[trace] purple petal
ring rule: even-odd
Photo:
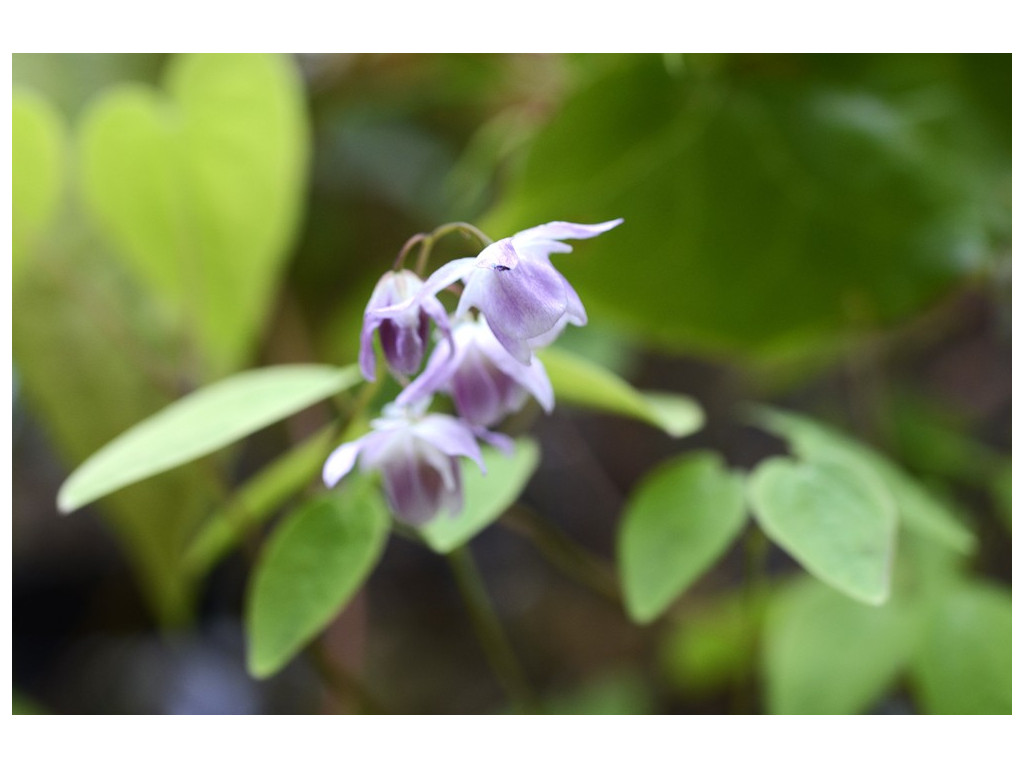
[[[520,388],[514,379],[500,369],[475,346],[465,355],[462,364],[452,377],[450,387],[459,415],[471,423],[484,426],[495,423],[505,416],[516,405],[521,404]],[[519,365],[506,353],[506,357],[515,365]]]
[[[446,388],[455,371],[461,363],[466,347],[456,343],[453,348],[452,342],[443,338],[434,349],[422,374],[404,389],[395,400],[400,405],[409,405],[422,400]]]
[[[514,244],[518,247],[520,241],[551,239],[555,240],[574,239],[585,239],[594,237],[610,230],[623,223],[624,219],[620,218],[601,223],[589,225],[558,221],[552,222],[534,227],[520,232],[513,236]]]
[[[523,364],[512,356],[490,332],[478,334],[477,343],[482,351],[501,372],[516,382],[532,395],[541,405],[547,413],[554,408],[554,396],[553,389],[543,364],[535,356],[531,356],[530,364]]]
[[[506,455],[510,456],[514,453],[515,447],[515,441],[506,434],[490,431],[482,427],[474,427],[473,432],[476,437],[493,446]]]
[[[381,319],[364,315],[364,319],[360,339],[359,363],[363,377],[368,381],[375,381],[375,353],[373,347],[373,333],[381,323]]]
[[[322,475],[325,486],[334,487],[344,476],[350,472],[354,465],[358,454],[363,447],[365,437],[357,440],[343,444],[333,451],[327,459],[322,470]]]
[[[567,301],[567,315],[571,323],[578,326],[583,326],[587,324],[588,320],[586,311],[577,293],[563,275],[564,286],[566,291]]]
[[[567,301],[564,278],[548,263],[521,259],[516,269],[501,271],[483,269],[477,270],[466,280],[466,287],[459,305],[459,312],[469,306],[476,306],[486,318],[491,329],[508,337],[528,339],[550,330],[566,311]]]
[[[476,268],[496,269],[500,271],[517,268],[519,261],[519,257],[513,245],[511,238],[505,238],[488,245],[476,258]]]
[[[397,518],[413,525],[422,525],[435,517],[445,497],[446,479],[436,466],[419,450],[414,441],[405,443],[402,455],[396,455],[382,467],[383,486],[390,505]]]
[[[485,317],[489,327],[495,338],[501,345],[515,360],[524,365],[529,364],[533,354],[532,348],[529,340],[511,337],[504,334],[500,328],[496,327]],[[560,328],[557,322],[555,328]],[[559,325],[564,326],[564,321]]]
[[[434,272],[414,295],[403,301],[392,306],[375,309],[367,312],[370,316],[385,318],[396,317],[409,309],[415,304],[420,304],[425,301],[428,296],[434,296],[440,291],[457,281],[464,278],[473,271],[476,261],[475,256],[451,261],[444,265]]]
[[[412,426],[413,433],[449,456],[465,456],[474,460],[483,472],[485,469],[479,447],[470,428],[463,422],[453,417],[441,414],[428,414]]]

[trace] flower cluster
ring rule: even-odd
[[[552,387],[543,366],[533,352],[553,342],[568,324],[584,326],[588,318],[576,291],[551,263],[550,255],[573,250],[564,240],[592,238],[619,225],[622,219],[591,225],[552,221],[487,245],[477,256],[450,261],[424,280],[408,269],[389,270],[379,281],[364,312],[359,361],[364,378],[371,381],[377,376],[373,339],[376,334],[389,369],[403,382],[419,373],[371,425],[372,432],[335,450],[324,464],[323,478],[328,487],[336,484],[358,464],[361,471],[380,471],[388,501],[396,517],[415,526],[427,523],[443,510],[456,515],[462,508],[462,483],[458,457],[469,457],[485,472],[478,441],[483,440],[509,452],[513,444],[509,437],[487,430],[521,407],[530,395],[549,413],[555,403]],[[460,281],[463,285],[457,307],[450,318],[436,294]],[[451,396],[458,417],[430,412],[426,410],[436,392]],[[421,373],[420,369],[429,344],[431,320],[438,330],[438,340]]]

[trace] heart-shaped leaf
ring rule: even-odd
[[[764,672],[768,711],[774,714],[857,714],[874,704],[893,683],[913,653],[920,636],[921,612],[917,606],[896,597],[885,606],[867,606],[852,600],[817,581],[805,578],[787,587],[774,598],[766,619],[764,645]]]
[[[356,367],[342,368],[311,365],[293,365],[258,369],[239,374],[194,392],[133,427],[106,445],[82,464],[63,484],[58,494],[58,508],[64,512],[70,512],[123,487],[210,453],[357,383],[361,378]]]
[[[390,515],[376,488],[365,482],[356,482],[310,501],[284,521],[266,544],[252,577],[246,611],[246,624],[249,643],[247,661],[250,674],[260,678],[270,676],[279,670],[341,611],[368,576],[382,553],[389,528]]]
[[[962,554],[970,554],[976,546],[975,536],[947,507],[916,480],[882,455],[836,430],[804,416],[759,406],[752,413],[755,423],[787,439],[795,455],[810,460],[820,460],[857,467],[858,471],[874,477],[876,481],[885,485],[894,499],[903,525],[916,532]]]
[[[63,121],[53,106],[41,96],[25,90],[15,90],[12,101],[12,215],[13,267],[15,273],[22,269],[26,254],[43,231],[55,212],[63,188],[65,141]]]
[[[746,519],[743,478],[725,469],[718,455],[701,452],[675,458],[657,468],[643,480],[626,505],[618,537],[618,555],[627,610],[634,621],[645,623],[657,617],[688,587],[723,554],[741,530]]]
[[[518,498],[536,469],[539,461],[539,451],[535,442],[526,438],[516,440],[514,453],[509,456],[487,445],[482,449],[487,475],[481,475],[479,468],[470,460],[462,460],[464,507],[458,515],[442,514],[420,529],[423,538],[432,549],[441,554],[447,554],[471,540],[474,536],[500,517]]]
[[[895,549],[896,513],[892,499],[887,490],[870,476],[840,464],[826,463],[802,463],[786,458],[772,458],[761,463],[750,478],[750,497],[755,515],[765,533],[816,577],[853,598],[874,605],[880,605],[889,598],[891,572]]]
[[[272,55],[222,54],[188,54],[172,59],[166,79],[166,94],[138,85],[117,87],[92,105],[83,121],[80,138],[82,188],[86,201],[118,252],[151,293],[193,337],[202,352],[210,375],[221,375],[244,363],[268,310],[271,291],[298,223],[308,152],[308,133],[298,72],[286,57]]]
[[[927,712],[933,714],[1010,714],[1012,706],[1012,603],[1009,591],[983,582],[966,582],[954,586],[940,596],[927,628],[922,646],[915,657],[912,672],[918,699]]]

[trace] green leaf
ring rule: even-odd
[[[228,502],[214,511],[209,519],[191,541],[184,555],[184,564],[187,570],[196,577],[202,576],[242,538],[245,532],[264,520],[289,498],[300,491],[319,475],[320,470],[330,451],[336,445],[335,430],[331,425],[275,460],[239,488]]]
[[[895,501],[902,525],[962,554],[970,554],[976,546],[975,536],[945,505],[919,483],[886,458],[860,443],[809,418],[775,409],[760,407],[753,410],[754,421],[767,429],[786,438],[795,454],[810,460],[820,460],[847,465],[872,476],[885,485]]]
[[[535,471],[539,461],[539,450],[535,442],[526,438],[516,440],[514,455],[507,456],[493,447],[485,446],[482,450],[487,473],[484,477],[474,463],[466,459],[462,461],[464,507],[460,514],[453,516],[442,514],[420,529],[423,538],[432,549],[441,554],[447,554],[466,543],[501,516],[519,497]]]
[[[546,369],[553,386],[557,401],[631,417],[648,423],[677,438],[697,432],[703,425],[703,413],[699,405],[688,397],[679,394],[659,392],[644,393],[635,389],[617,375],[577,355],[560,348],[548,348],[537,354]]]
[[[106,445],[87,460],[64,482],[58,494],[58,507],[63,513],[71,512],[105,495],[136,482],[208,454],[357,383],[361,378],[355,365],[341,369],[328,366],[291,365],[258,369],[235,375],[190,394],[130,429]]]
[[[838,57],[786,56],[686,57],[683,70],[673,70],[658,56],[642,55],[609,60],[584,57],[579,64],[586,75],[536,136],[484,228],[498,238],[554,218],[587,223],[624,216],[625,225],[555,262],[574,286],[595,320],[614,320],[652,342],[677,350],[771,355],[806,349],[809,343],[839,345],[849,331],[906,317],[983,263],[989,252],[985,219],[1008,198],[1009,140],[986,129],[965,73],[966,57]],[[1004,85],[1011,64],[1003,58],[987,74]],[[1011,101],[1006,85],[992,99],[1005,108]],[[920,107],[925,94],[940,110],[926,114]],[[979,146],[998,161],[978,162]]]
[[[701,452],[678,457],[661,465],[645,478],[627,502],[618,535],[617,547],[626,607],[632,619],[639,623],[648,623],[658,616],[729,548],[745,524],[744,484],[741,476],[726,469],[718,455]]]
[[[768,537],[819,579],[855,599],[878,606],[888,600],[892,565],[895,551],[896,513],[892,500],[886,489],[869,476],[841,464],[824,462],[802,463],[786,458],[772,458],[761,463],[750,478],[749,493],[755,516]]]
[[[652,690],[642,674],[634,670],[624,669],[604,673],[599,677],[587,681],[574,690],[561,692],[546,698],[542,705],[542,714],[555,715],[633,715],[654,714],[657,710]]]
[[[299,221],[309,147],[301,81],[295,66],[284,56],[245,54],[187,54],[173,58],[166,74],[166,94],[138,84],[115,87],[91,105],[81,127],[82,191],[104,232],[149,292],[199,344],[209,372],[216,376],[237,368],[247,357],[269,309],[273,288]]]
[[[369,575],[382,553],[389,529],[390,516],[376,488],[367,483],[349,483],[341,491],[325,494],[305,504],[282,523],[266,544],[251,579],[245,614],[248,639],[247,665],[251,674],[258,678],[268,677],[281,669],[343,609]]]
[[[894,683],[913,653],[921,633],[921,614],[914,605],[896,598],[881,607],[867,606],[849,599],[817,581],[802,579],[776,595],[769,609],[764,630],[764,673],[767,711],[773,714],[856,714],[864,711],[879,700]]]
[[[921,706],[930,714],[1010,714],[1012,707],[1012,607],[1010,591],[980,582],[965,582],[948,591],[941,597],[929,622],[922,646],[915,655],[912,674],[916,696]]]
[[[710,695],[733,686],[743,672],[754,665],[756,643],[765,610],[765,601],[762,590],[753,601],[748,595],[738,593],[718,596],[714,601],[682,614],[661,638],[658,652],[659,666],[664,679],[680,693],[691,699]]]
[[[61,117],[55,108],[41,96],[29,91],[15,90],[12,101],[12,211],[13,269],[15,273],[24,268],[26,254],[46,228],[55,214],[63,190],[65,153],[65,128]]]

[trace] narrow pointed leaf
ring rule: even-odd
[[[701,452],[678,457],[660,466],[644,479],[627,503],[618,535],[618,555],[627,610],[634,622],[647,623],[659,615],[728,549],[742,529],[746,520],[743,478],[725,469],[718,455]]]
[[[343,609],[369,575],[382,553],[389,528],[390,516],[377,489],[365,482],[348,483],[340,490],[313,499],[284,521],[266,544],[252,577],[246,607],[246,626],[248,638],[247,662],[250,673],[259,678],[270,676],[281,669]]]
[[[868,476],[839,464],[823,463],[802,463],[786,458],[774,458],[761,463],[750,478],[750,498],[755,516],[767,536],[819,579],[855,599],[878,606],[888,600],[891,572],[895,549],[896,511],[887,490]]]
[[[695,401],[683,395],[664,392],[645,393],[636,389],[614,373],[580,356],[559,348],[549,348],[537,353],[546,369],[554,389],[557,402],[585,407],[630,417],[650,424],[677,438],[697,432],[703,425],[703,411]]]
[[[63,512],[70,512],[123,487],[208,454],[359,382],[361,378],[356,367],[340,368],[315,365],[290,365],[253,370],[230,377],[188,395],[120,435],[86,460],[63,484],[58,494],[58,507]]]

